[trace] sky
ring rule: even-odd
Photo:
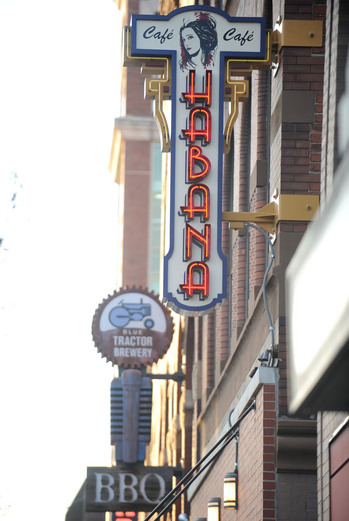
[[[117,254],[116,242],[117,187],[108,171],[114,121],[119,112],[120,72],[120,15],[113,0],[0,0],[0,236],[3,240],[0,249],[0,520],[32,519],[39,521],[64,521],[67,510],[85,479],[87,466],[108,466],[110,462],[109,389],[113,374],[112,367],[103,360],[92,342],[91,329],[93,315],[100,302],[115,290]]]

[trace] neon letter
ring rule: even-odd
[[[212,102],[212,71],[206,71],[206,85],[205,92],[199,93],[195,91],[195,70],[189,70],[189,91],[185,93],[182,93],[183,98],[188,101],[189,106],[193,106],[197,101],[201,101],[205,103],[205,105],[209,107]]]
[[[204,253],[203,257],[205,261],[210,258],[211,236],[211,225],[205,223],[205,230],[204,234],[201,233],[188,224],[186,224],[185,243],[185,259],[187,260],[192,258],[192,247],[193,239],[201,248],[202,244],[204,248]]]
[[[194,184],[189,187],[188,192],[188,198],[186,206],[181,206],[182,213],[186,214],[187,219],[190,220],[194,218],[195,214],[201,214],[204,221],[210,218],[210,190],[206,185],[202,184]],[[199,195],[201,199],[201,206],[195,206],[194,201],[195,192]]]
[[[183,291],[186,295],[186,297],[192,297],[194,292],[200,292],[202,298],[206,298],[209,293],[209,269],[207,265],[203,262],[191,262],[187,268],[187,284],[180,284],[181,291]],[[199,283],[194,283],[194,275],[195,271],[200,276],[201,282]]]
[[[211,163],[207,156],[203,155],[201,147],[194,145],[190,145],[188,155],[188,180],[191,181],[204,177],[210,172],[211,167]],[[195,172],[195,163],[198,162],[204,167],[200,172]]]
[[[203,143],[206,144],[210,143],[211,139],[211,113],[209,109],[202,107],[195,107],[190,110],[189,117],[189,129],[182,130],[183,135],[189,139],[189,143],[194,143],[198,139],[203,139]],[[196,129],[196,120],[200,118],[202,129]]]

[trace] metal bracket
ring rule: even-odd
[[[249,81],[245,79],[238,79],[237,76],[245,78],[250,77],[254,69],[269,69],[272,63],[271,36],[271,32],[269,29],[266,34],[265,58],[259,60],[255,59],[250,60],[246,59],[226,59],[225,66],[225,70],[224,101],[230,102],[230,108],[228,117],[225,126],[223,144],[223,153],[226,154],[230,152],[232,131],[233,127],[238,116],[239,102],[246,101],[249,97]]]
[[[275,201],[272,202],[255,212],[223,212],[222,219],[225,222],[229,222],[229,229],[243,229],[246,223],[254,223],[267,232],[274,235],[279,221],[299,221],[308,222],[313,219],[319,205],[319,196],[315,195],[305,195],[283,194],[277,197]]]
[[[170,151],[170,137],[167,119],[164,111],[163,104],[164,100],[169,100],[171,97],[171,85],[170,58],[162,57],[163,58],[140,56],[135,57],[131,56],[131,28],[125,25],[124,30],[124,66],[136,66],[141,67],[141,72],[145,77],[145,99],[155,100],[154,107],[154,117],[158,127],[160,135],[162,151],[166,152]]]
[[[181,369],[179,371],[173,374],[155,374],[147,373],[146,377],[147,375],[150,379],[173,380],[180,384],[182,384],[185,379],[185,375]]]
[[[282,20],[279,18],[276,22],[272,35],[273,65],[274,72],[278,70],[280,53],[283,47],[322,47],[323,35],[323,20]]]
[[[277,50],[279,51],[284,47],[322,47],[323,31],[323,20],[277,20],[272,36],[273,45],[277,45]]]

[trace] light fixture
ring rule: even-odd
[[[212,498],[208,501],[207,516],[207,521],[220,521],[220,503],[221,501],[219,497],[214,497],[216,498]]]
[[[238,509],[238,434],[235,438],[235,467],[234,472],[227,473],[224,478],[224,488],[223,493],[224,503],[223,501],[224,508],[231,509]]]
[[[224,490],[223,494],[224,500],[224,508],[231,509],[237,509],[238,507],[237,489],[238,483],[238,476],[237,472],[232,472],[226,474],[224,478]]]

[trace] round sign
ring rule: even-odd
[[[163,356],[169,347],[173,337],[173,322],[170,312],[160,302],[157,296],[153,293],[141,288],[131,288],[127,287],[113,293],[101,303],[94,314],[92,326],[92,334],[94,342],[98,350],[106,359],[114,364],[132,368],[142,366],[151,365]]]

